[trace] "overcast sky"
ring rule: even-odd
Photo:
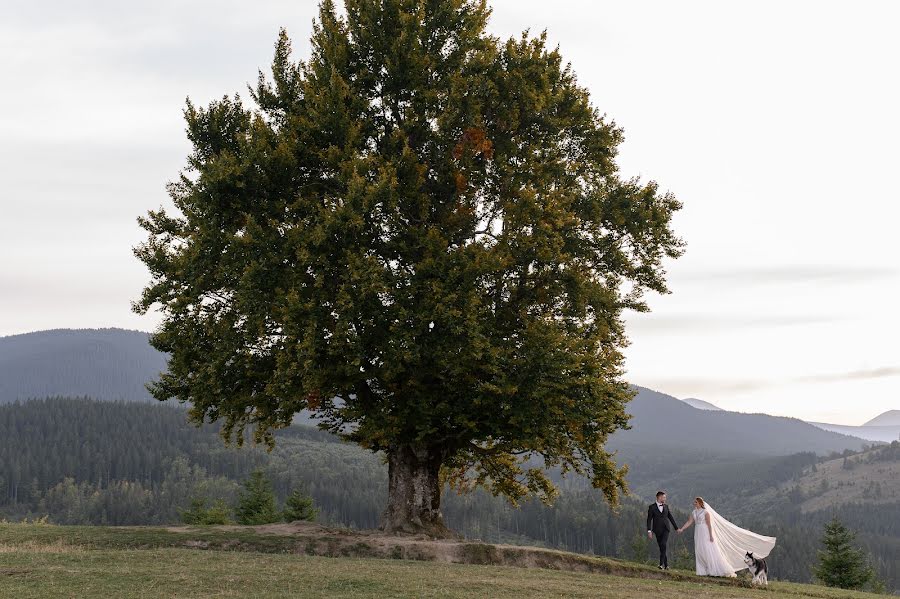
[[[652,314],[629,317],[632,345],[627,349],[629,381],[682,397],[699,397],[727,409],[764,412],[842,424],[860,424],[888,409],[900,409],[900,262],[900,200],[896,180],[900,158],[900,80],[898,76],[900,2],[605,2],[593,0],[495,0],[490,30],[503,37],[546,28],[589,90],[596,106],[623,127],[627,138],[619,158],[623,173],[655,180],[685,202],[674,226],[689,244],[687,254],[669,268],[673,295],[651,297]],[[90,2],[0,0],[0,313],[0,336],[49,328],[113,326],[151,330],[157,318],[133,315],[128,307],[148,278],[130,248],[144,238],[134,218],[167,202],[163,184],[176,175],[188,151],[181,112],[187,95],[198,104],[245,88],[270,61],[278,27],[287,27],[298,56],[305,57],[316,4],[313,0]]]

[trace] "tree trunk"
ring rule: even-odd
[[[384,514],[382,529],[386,532],[424,534],[437,537],[444,537],[452,535],[445,525],[440,509],[441,489],[439,473],[443,458],[443,452],[440,448],[406,445],[400,445],[388,451],[389,479],[389,491],[387,508]]]

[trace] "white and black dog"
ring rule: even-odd
[[[752,552],[747,552],[744,559],[752,576],[752,584],[760,584],[767,587],[767,564],[765,559],[755,557]]]

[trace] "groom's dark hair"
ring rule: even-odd
[[[664,491],[658,491],[656,494],[656,498],[658,499],[661,495],[665,495],[667,493]]]

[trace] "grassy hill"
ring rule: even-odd
[[[896,504],[900,495],[900,442],[894,442],[891,446],[877,448],[857,454],[827,461],[807,470],[800,478],[777,485],[749,499],[755,504],[767,508],[779,505],[780,500],[786,499],[797,505],[803,513],[827,510],[850,504]]]
[[[597,558],[540,549],[381,536],[312,526],[307,528],[225,527],[160,529],[147,528],[66,527],[41,525],[0,524],[0,596],[24,599],[64,596],[93,597],[346,597],[365,598],[398,597],[485,597],[518,599],[556,597],[603,597],[607,599],[635,599],[661,595],[673,599],[760,597],[762,591],[750,588],[745,576],[735,581],[697,577],[686,571],[662,573],[652,567],[606,558]],[[766,597],[837,599],[868,599],[875,595],[801,584],[772,582]],[[380,542],[388,554],[378,552]]]

